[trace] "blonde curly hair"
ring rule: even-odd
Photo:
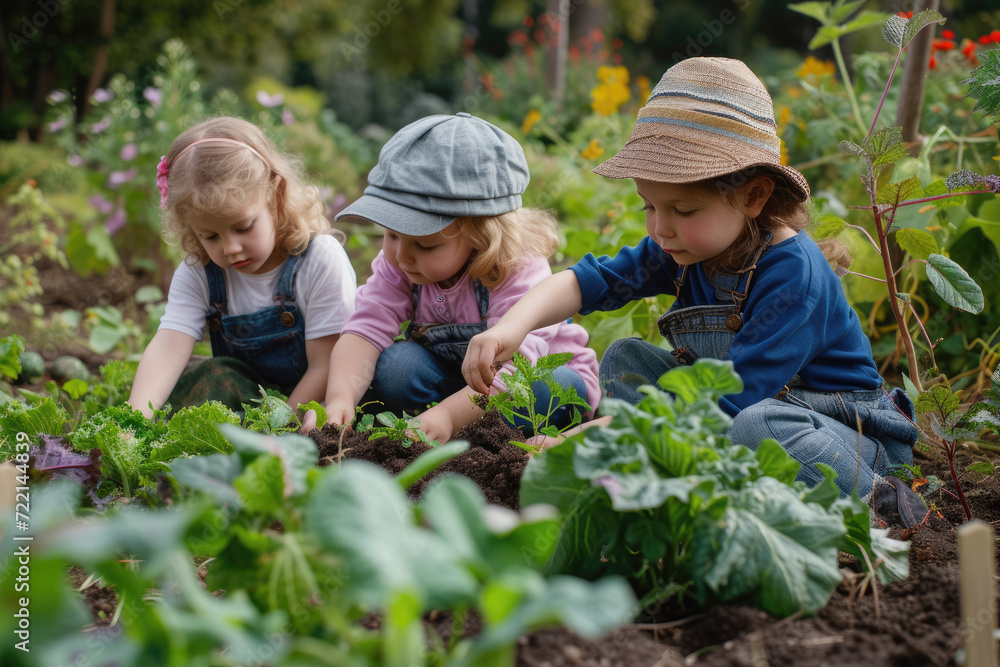
[[[305,184],[300,161],[280,150],[260,128],[239,118],[224,116],[205,121],[181,133],[172,143],[165,157],[169,171],[167,179],[168,191],[164,207],[162,233],[168,243],[180,245],[190,262],[208,263],[210,257],[187,220],[192,213],[225,216],[259,205],[266,205],[275,222],[275,247],[283,257],[302,254],[312,236],[332,232],[317,186]],[[239,143],[205,141],[192,146],[194,142],[213,138],[229,139]]]
[[[494,288],[505,281],[530,256],[550,257],[558,247],[557,220],[550,211],[523,207],[497,216],[477,217],[460,217],[456,219],[457,233],[474,249],[469,261],[469,276],[473,279],[479,279],[488,290]]]

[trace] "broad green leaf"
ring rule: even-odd
[[[88,393],[90,387],[88,383],[78,378],[74,378],[67,381],[63,384],[62,389],[69,395],[72,400],[78,400]]]
[[[637,335],[630,315],[626,314],[619,316],[605,317],[599,321],[590,332],[588,346],[592,347],[600,355],[615,341]]]
[[[759,464],[763,473],[787,484],[791,484],[800,470],[801,464],[788,454],[786,450],[774,439],[764,439],[755,451],[755,458]]]
[[[861,156],[866,154],[865,148],[849,140],[843,140],[838,144],[838,148],[841,152]]]
[[[952,306],[976,314],[980,313],[984,307],[984,297],[981,289],[962,267],[948,258],[936,253],[927,257],[926,274],[940,297]]]
[[[234,487],[239,491],[243,506],[249,511],[269,518],[284,507],[284,472],[282,462],[278,456],[270,455],[261,455],[250,462],[233,482]]]
[[[836,23],[840,23],[846,20],[859,8],[868,0],[852,0],[842,4],[838,3],[834,3],[830,11],[831,19]]]
[[[720,522],[700,522],[695,531],[695,583],[702,596],[709,590],[723,602],[751,595],[755,606],[779,617],[785,617],[798,612],[814,613],[825,605],[842,578],[837,565],[837,547],[846,532],[839,512],[826,510],[817,504],[800,502],[792,489],[770,477],[764,477],[740,491],[731,493],[729,506]],[[719,552],[712,554],[712,544],[720,545]]]
[[[991,476],[995,472],[995,468],[994,464],[988,461],[980,461],[966,466],[965,470],[968,472],[973,472],[987,476]]]
[[[473,639],[467,656],[455,666],[472,667],[476,665],[501,664],[486,657],[516,644],[518,637],[542,627],[558,624],[587,639],[595,640],[627,622],[636,613],[636,599],[626,581],[618,577],[607,577],[593,583],[573,577],[557,576],[546,580],[539,580],[529,596],[500,622],[488,627]]]
[[[936,386],[920,394],[914,402],[915,413],[920,414],[930,412],[943,412],[946,416],[952,413],[959,407],[960,401],[959,395],[953,393],[948,387]]]
[[[789,4],[787,7],[793,11],[811,17],[825,25],[831,21],[830,12],[831,2],[804,2],[802,3]]]
[[[21,371],[20,356],[24,351],[24,340],[21,336],[15,335],[0,338],[0,374],[12,380],[17,378]]]
[[[806,47],[810,50],[815,50],[829,44],[848,32],[847,30],[840,26],[827,25],[820,28]]]
[[[838,475],[834,469],[828,465],[823,463],[817,463],[816,466],[824,476],[824,480],[811,488],[803,495],[803,502],[818,504],[825,508],[829,509],[840,497],[840,492],[836,482]]]
[[[919,176],[913,176],[903,181],[888,183],[878,188],[876,196],[876,203],[883,204],[895,205],[899,203],[919,196],[921,192],[920,181]]]
[[[834,238],[847,228],[847,223],[841,218],[834,216],[823,216],[833,218],[821,223],[818,227],[814,229],[811,233],[814,239],[819,239]]]
[[[278,457],[283,478],[284,497],[300,496],[307,491],[307,472],[316,465],[318,457],[317,445],[311,438],[297,434],[289,433],[276,436],[260,434],[240,428],[232,424],[220,424],[219,430],[238,452],[256,457],[262,454],[268,454]]]
[[[889,44],[902,48],[904,42],[908,20],[904,17],[896,15],[892,15],[886,21],[882,29],[882,34],[884,38]]]
[[[136,302],[140,304],[156,303],[164,300],[164,296],[162,291],[158,285],[142,285],[136,292],[134,297]]]
[[[925,10],[917,13],[907,21],[907,23],[902,44],[899,46],[906,47],[909,43],[918,32],[931,23],[943,24],[946,20],[944,16],[937,11],[933,10]]]
[[[354,598],[362,604],[379,607],[397,591],[420,590],[426,608],[447,608],[452,605],[470,604],[478,582],[462,564],[460,553],[436,534],[418,525],[411,502],[389,474],[369,463],[349,460],[336,467],[325,468],[311,493],[305,512],[305,525],[323,547],[330,549],[344,558],[345,575],[350,579]],[[400,558],[400,554],[420,554],[414,558]]]
[[[0,442],[14,443],[19,432],[27,433],[34,438],[40,434],[55,435],[61,435],[66,424],[69,420],[69,414],[61,405],[46,397],[35,405],[29,406],[19,401],[11,401],[0,405]]]
[[[407,489],[422,477],[436,469],[448,461],[469,449],[469,442],[459,440],[440,445],[422,453],[396,476],[398,483],[403,490]]]
[[[736,394],[741,392],[744,386],[742,381],[733,369],[733,362],[705,358],[697,360],[693,365],[672,369],[659,378],[659,386],[664,390],[672,393],[679,399],[693,404],[699,396],[706,394],[716,398],[729,394]]]
[[[88,336],[88,345],[96,354],[107,354],[116,348],[124,339],[127,332],[120,327],[112,327],[102,324],[98,324],[91,329]]]
[[[180,485],[207,494],[221,506],[227,504],[238,509],[240,505],[239,495],[232,483],[241,472],[242,464],[238,453],[228,454],[218,454],[176,459],[169,464],[171,473]]]
[[[555,354],[550,354],[540,357],[535,363],[536,368],[541,369],[554,369],[563,366],[573,359],[573,353],[557,353]]]
[[[883,583],[889,583],[906,579],[909,575],[909,554],[910,542],[897,540],[889,537],[889,529],[870,528],[871,549],[875,557],[872,561],[881,562],[876,571],[877,578]]]
[[[239,424],[240,418],[224,405],[216,401],[209,401],[201,405],[183,408],[173,415],[167,423],[167,433],[162,440],[155,445],[152,455],[153,460],[169,461],[183,454],[198,455],[202,454],[231,453],[233,448],[216,426],[216,424]]]
[[[883,128],[863,141],[864,151],[872,161],[872,165],[877,169],[892,164],[906,154],[906,147],[902,140],[902,128],[898,126]]]
[[[883,22],[889,15],[879,12],[865,11],[852,20],[848,22],[844,25],[844,34],[858,31]],[[862,4],[867,0],[862,0]]]
[[[932,234],[923,230],[911,228],[897,230],[895,234],[895,239],[900,248],[908,253],[916,259],[926,259],[932,254],[939,252],[939,248],[936,240]]]
[[[314,400],[312,400],[305,404],[299,404],[296,409],[303,412],[310,410],[314,410],[316,413],[316,428],[322,429],[328,421],[328,415],[323,405]]]

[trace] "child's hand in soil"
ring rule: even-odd
[[[328,423],[340,426],[350,424],[355,417],[356,407],[349,402],[343,401],[333,401],[326,404]]]
[[[541,435],[533,436],[526,440],[526,444],[537,449],[539,451],[553,447],[560,444],[568,437],[579,433],[588,428],[596,426],[608,426],[611,421],[611,416],[604,416],[588,422],[583,423],[562,433],[556,437]]]
[[[465,380],[474,391],[483,394],[488,393],[495,375],[500,367],[500,362],[510,360],[524,340],[526,333],[512,326],[499,324],[473,337],[470,341],[462,366],[462,372]]]
[[[454,423],[451,414],[439,405],[431,408],[419,415],[419,428],[426,436],[429,441],[437,441],[441,443],[445,443],[450,439],[454,429]]]
[[[317,415],[315,410],[311,409],[306,411],[302,418],[301,427],[298,434],[304,435],[308,435],[309,432],[316,428],[317,424]]]

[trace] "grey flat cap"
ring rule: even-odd
[[[529,183],[529,173],[523,150],[517,141],[498,127],[482,119],[461,112],[455,115],[433,115],[418,120],[400,129],[381,149],[378,164],[371,170],[363,196],[336,215],[336,222],[349,217],[361,218],[409,236],[425,236],[439,232],[459,217],[481,217],[499,215],[521,207],[521,195]]]

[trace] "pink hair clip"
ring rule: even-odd
[[[160,209],[166,208],[168,189],[168,185],[167,181],[169,170],[168,164],[166,156],[163,156],[160,162],[157,166],[157,171],[156,184],[160,194]]]

